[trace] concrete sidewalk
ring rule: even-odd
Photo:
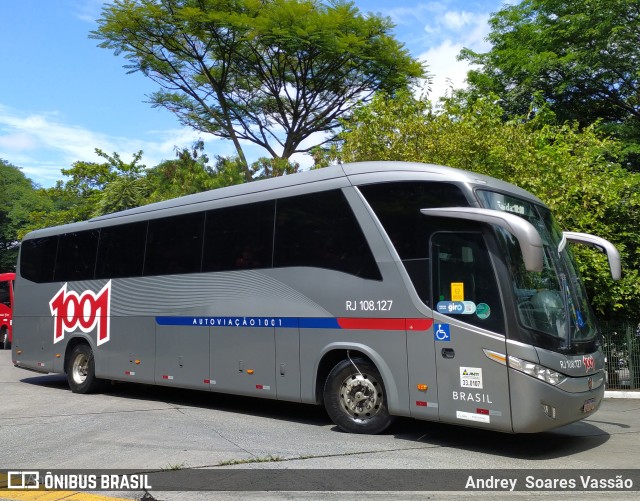
[[[605,391],[604,398],[619,398],[636,399],[640,399],[640,390],[611,390],[609,391]]]

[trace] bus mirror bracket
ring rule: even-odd
[[[421,213],[428,216],[443,217],[479,222],[499,226],[515,236],[519,243],[522,253],[526,271],[540,272],[543,268],[543,245],[541,237],[533,225],[524,219],[514,214],[490,209],[467,207],[452,207],[450,208],[439,208],[421,209]]]
[[[563,237],[558,250],[560,253],[565,247],[567,242],[582,244],[593,247],[606,254],[609,264],[611,275],[614,280],[619,280],[621,277],[621,260],[619,252],[615,246],[612,243],[605,239],[594,235],[576,232],[563,232]]]

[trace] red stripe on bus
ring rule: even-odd
[[[433,324],[433,319],[380,318],[351,318],[343,317],[337,319],[339,327],[344,329],[365,330],[428,330]]]
[[[406,319],[406,330],[413,330],[422,331],[430,329],[433,325],[433,319],[417,318],[411,319]]]

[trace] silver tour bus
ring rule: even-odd
[[[483,175],[435,165],[394,162],[368,162],[342,165],[196,194],[28,234],[21,245],[15,291],[13,363],[18,367],[44,373],[66,373],[71,390],[77,393],[97,392],[111,381],[136,382],[323,405],[336,425],[347,432],[380,433],[398,416],[518,433],[539,432],[583,419],[598,409],[604,394],[605,370],[598,328],[567,243],[574,242],[594,246],[607,254],[614,280],[620,277],[620,255],[608,241],[588,234],[563,232],[541,200],[516,186]]]

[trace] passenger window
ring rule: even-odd
[[[206,216],[205,244],[202,272],[247,269],[268,268],[272,267],[273,238],[275,201],[270,201],[220,209],[209,211]]]
[[[369,279],[381,280],[381,275],[372,253],[361,229],[346,199],[340,189],[306,195],[278,199],[276,207],[276,222],[274,250],[274,267],[306,266],[331,269]]]
[[[428,242],[424,237],[432,232],[430,219],[420,213],[420,209],[426,208],[468,206],[469,203],[460,189],[456,186],[448,183],[436,182],[396,182],[361,186],[359,189],[376,214],[402,260],[423,259],[429,257]]]
[[[141,276],[143,267],[145,245],[147,230],[147,221],[119,226],[107,227],[101,229],[95,278],[116,278]]]
[[[22,277],[33,282],[40,283],[53,282],[53,273],[57,252],[58,240],[57,236],[26,240],[21,243],[20,260],[20,273]]]
[[[149,222],[144,271],[144,275],[156,275],[190,273],[199,272],[201,268],[203,236],[204,226],[204,212],[151,220]]]
[[[499,333],[505,334],[503,306],[492,263],[483,236],[478,233],[443,233],[434,233],[431,239],[432,269],[432,288],[434,309],[441,313],[452,316],[473,325]]]
[[[401,259],[419,297],[424,303],[429,305],[430,295],[428,273],[429,246],[428,237],[434,230],[434,219],[426,217],[420,213],[420,209],[427,208],[465,206],[470,205],[459,187],[449,183],[437,182],[412,182],[393,182],[359,186],[359,189],[377,216]],[[450,220],[446,224],[453,224]]]
[[[54,274],[54,281],[67,281],[86,280],[93,279],[95,268],[99,234],[99,230],[67,233],[59,237],[58,250]]]

